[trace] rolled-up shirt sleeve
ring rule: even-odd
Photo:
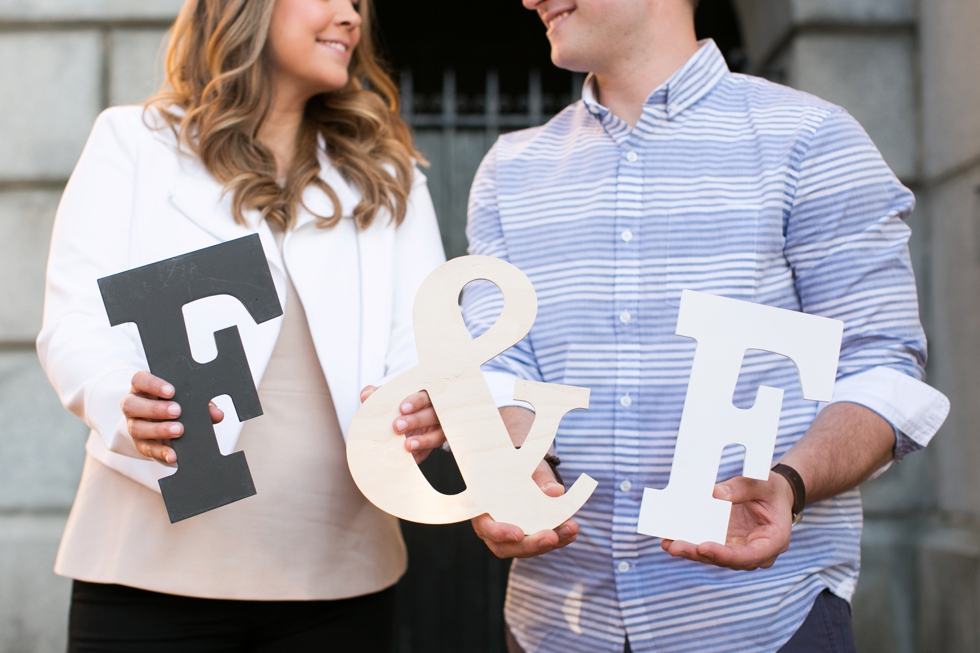
[[[837,382],[832,402],[851,402],[871,409],[891,424],[896,431],[895,460],[929,443],[947,416],[950,404],[944,395],[924,383],[927,352],[925,336],[919,318],[917,293],[908,247],[911,232],[905,221],[914,208],[914,195],[898,181],[860,125],[843,110],[834,111],[815,127],[811,138],[797,153],[798,182],[787,219],[785,253],[793,270],[803,311],[842,320],[845,324]],[[848,173],[842,184],[841,171]]]

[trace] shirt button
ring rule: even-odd
[[[626,157],[629,162],[635,162],[638,160],[638,156],[636,152],[631,150],[627,152]]]
[[[624,479],[620,485],[620,488],[622,492],[626,493],[630,491],[632,487],[631,481],[628,479]]]
[[[628,310],[624,310],[619,317],[620,321],[624,324],[628,324],[631,321],[632,317]]]
[[[629,563],[625,561],[621,561],[618,566],[618,568],[619,572],[624,573],[628,572],[630,569],[630,565]]]
[[[630,242],[633,236],[631,230],[627,229],[622,232],[621,237],[624,242]]]
[[[620,402],[623,407],[628,407],[630,406],[632,402],[631,398],[628,394],[621,397]]]

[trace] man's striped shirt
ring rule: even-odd
[[[583,97],[544,126],[502,136],[483,162],[473,186],[469,210],[470,253],[505,258],[529,275],[539,296],[539,316],[528,338],[487,365],[485,371],[500,406],[511,402],[515,377],[591,388],[591,408],[566,415],[555,438],[563,476],[570,483],[585,472],[600,482],[595,494],[576,517],[582,527],[577,541],[563,550],[513,564],[505,617],[525,651],[620,653],[627,635],[634,652],[776,651],[795,631],[824,587],[849,600],[858,578],[862,516],[857,489],[810,507],[792,535],[791,546],[771,569],[740,573],[671,557],[660,549],[660,540],[635,533],[643,489],[666,486],[696,342],[674,335],[681,290],[691,289],[844,320],[845,328],[835,400],[861,403],[885,417],[899,432],[896,458],[927,443],[946,415],[945,397],[921,383],[926,353],[904,221],[915,204],[912,194],[897,181],[862,128],[842,109],[805,94],[756,78],[730,73],[714,43],[709,41],[645,102],[639,123],[633,129],[596,101],[589,78]],[[734,399],[735,406],[750,408],[761,384],[785,389],[776,453],[777,458],[804,434],[819,407],[801,398],[797,369],[785,358],[753,351],[746,356]],[[500,294],[490,283],[468,285],[463,302],[464,316],[473,335],[487,330],[500,312]],[[719,481],[741,473],[741,449],[730,446],[722,456]]]

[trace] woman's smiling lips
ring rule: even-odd
[[[326,39],[317,39],[318,44],[342,54],[346,57],[348,54],[349,48],[348,44],[340,40]]]

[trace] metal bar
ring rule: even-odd
[[[442,111],[443,127],[451,127],[455,126],[457,118],[456,101],[456,77],[454,69],[448,68],[444,70],[442,98]]]
[[[582,94],[585,78],[585,74],[577,72],[573,72],[571,76],[571,98],[573,103],[576,102],[582,98]]]
[[[492,129],[496,127],[499,121],[500,113],[499,74],[494,68],[487,71],[486,79],[485,100],[485,113],[486,125],[488,129]]]
[[[536,68],[532,68],[529,72],[528,107],[528,122],[533,126],[539,125],[543,123],[543,107],[541,78],[540,71]]]
[[[402,118],[411,125],[414,109],[413,80],[411,69],[406,68],[401,71],[400,82],[401,112]]]

